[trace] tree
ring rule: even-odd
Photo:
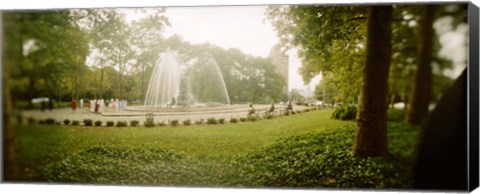
[[[97,98],[97,93],[99,98],[103,98],[104,90],[104,77],[105,73],[104,71],[107,66],[111,66],[118,65],[119,55],[118,50],[119,38],[124,37],[124,35],[119,34],[119,29],[125,25],[120,15],[113,9],[93,9],[89,10],[79,10],[76,12],[80,17],[84,18],[83,23],[83,30],[87,31],[93,56],[89,56],[94,59],[94,65],[99,67],[100,73],[97,90],[95,93],[95,98]],[[118,89],[117,94],[118,96]]]
[[[20,62],[22,51],[20,34],[16,33],[21,28],[15,20],[15,18],[19,15],[11,13],[2,13],[0,16],[4,24],[2,31],[2,38],[3,42],[2,49],[2,84],[3,89],[2,93],[3,99],[3,139],[4,137],[3,146],[3,161],[4,161],[2,169],[5,180],[13,180],[19,175],[16,156],[14,148],[15,142],[13,129],[11,123],[12,110],[10,86],[10,67],[20,64]]]
[[[332,82],[341,95],[339,95],[340,100],[349,103],[353,103],[357,101],[359,93],[359,88],[361,80],[361,70],[364,63],[365,31],[366,7],[362,6],[348,6],[304,5],[295,5],[291,6],[270,6],[267,10],[266,16],[274,25],[285,51],[289,48],[294,48],[298,50],[298,54],[301,59],[302,65],[299,70],[305,83],[310,82],[312,78],[319,74],[325,74],[331,72],[336,75],[332,78]]]
[[[292,101],[296,103],[300,103],[298,104],[304,103],[305,99],[306,98],[302,95],[301,94],[299,90],[297,89],[292,89],[289,94],[289,98],[291,102]]]
[[[363,72],[363,80],[359,106],[357,114],[357,124],[354,149],[354,154],[361,157],[368,156],[386,156],[388,153],[387,130],[387,106],[388,82],[389,68],[391,60],[391,37],[392,31],[391,27],[392,15],[392,6],[373,6],[368,8],[366,59],[365,66]]]
[[[434,19],[435,5],[425,5],[422,16],[421,27],[421,35],[417,58],[416,68],[414,79],[414,85],[413,90],[411,94],[411,105],[408,109],[408,113],[406,119],[408,123],[413,124],[420,124],[425,117],[428,113],[428,107],[431,97],[432,71],[431,67],[432,57],[432,41],[434,34],[433,23]]]
[[[149,13],[148,10],[142,9],[143,13],[147,12],[148,14],[146,17],[139,20],[131,23],[132,32],[129,42],[132,48],[135,53],[135,58],[137,59],[135,64],[136,68],[140,73],[140,77],[139,98],[144,98],[146,89],[146,80],[149,76],[147,76],[147,70],[152,67],[156,64],[159,58],[160,54],[165,48],[164,38],[162,34],[163,30],[165,26],[169,26],[168,18],[162,15],[165,11],[165,9],[152,9],[153,13]]]
[[[287,47],[293,46],[299,50],[299,55],[302,59],[302,66],[300,70],[304,81],[308,81],[319,73],[331,72],[336,76],[344,76],[340,83],[349,83],[355,79],[354,83],[361,77],[363,81],[360,92],[360,99],[357,125],[356,140],[354,151],[356,156],[383,156],[387,153],[386,130],[386,94],[388,90],[388,72],[390,63],[391,51],[390,39],[391,35],[392,6],[379,7],[345,6],[332,7],[316,5],[314,6],[270,6],[267,12],[267,17],[272,21],[283,44]],[[348,84],[341,88],[336,85],[338,91],[343,92],[353,91],[360,85]],[[353,92],[345,97],[354,103],[357,95]],[[367,25],[365,19],[369,20]],[[355,72],[360,73],[348,75]],[[365,44],[367,49],[365,52]]]
[[[322,105],[330,104],[333,105],[339,98],[338,91],[337,93],[336,88],[332,82],[335,77],[332,73],[325,73],[327,74],[323,74],[322,78],[319,84],[316,85],[315,90],[315,98],[322,101]]]
[[[231,103],[271,103],[271,101],[277,101],[282,99],[283,89],[286,85],[284,78],[275,70],[275,67],[270,59],[246,55],[237,49],[230,49],[226,50],[214,45],[210,44],[193,45],[188,42],[182,40],[181,37],[174,35],[167,40],[167,49],[177,51],[181,61],[188,65],[185,71],[188,77],[189,87],[194,96],[199,99],[216,101],[224,99],[224,95],[218,95],[225,92],[223,86],[218,78],[217,73],[212,65],[214,63],[218,64],[218,69],[223,77],[227,91]]]
[[[419,28],[420,28],[419,43],[417,51],[416,70],[414,76],[413,90],[410,95],[410,100],[411,104],[408,108],[406,119],[408,123],[417,125],[422,123],[427,116],[429,112],[428,108],[432,99],[433,95],[432,83],[434,75],[433,74],[434,65],[441,69],[445,69],[447,67],[451,67],[451,61],[448,61],[438,56],[438,51],[440,47],[438,40],[438,36],[433,26],[434,22],[438,19],[444,17],[453,17],[451,24],[454,28],[461,23],[466,23],[466,5],[459,4],[455,5],[438,5],[430,4],[422,7]]]

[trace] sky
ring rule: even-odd
[[[270,22],[265,17],[265,9],[268,7],[264,5],[244,5],[242,6],[202,6],[194,7],[190,6],[176,7],[168,7],[164,15],[169,18],[171,26],[166,28],[164,33],[167,38],[174,34],[178,34],[185,40],[195,44],[200,44],[208,42],[224,48],[237,48],[247,54],[263,57],[267,57],[272,47],[279,42],[274,29]],[[440,41],[443,47],[439,54],[454,61],[455,68],[444,73],[454,78],[457,77],[461,72],[465,66],[466,50],[465,46],[466,40],[464,34],[467,33],[467,26],[461,26],[455,31],[450,31],[441,34]],[[304,83],[298,72],[301,62],[296,55],[296,51],[292,49],[289,53],[289,74],[288,87],[290,91],[293,88],[313,91],[321,79],[320,75],[316,77],[309,83]],[[138,19],[142,16],[131,9],[125,12],[128,20]],[[442,22],[449,22],[447,20],[436,23],[437,30],[442,28]]]
[[[272,47],[279,42],[274,29],[270,22],[265,19],[265,10],[267,6],[220,6],[198,7],[168,7],[164,15],[169,18],[170,26],[165,29],[165,36],[168,37],[174,34],[178,34],[185,40],[195,44],[201,44],[207,42],[211,43],[226,49],[231,48],[237,48],[247,54],[263,57],[267,57]],[[456,30],[444,32],[444,26],[450,21],[444,20],[439,22],[434,26],[441,32],[440,41],[443,46],[440,55],[453,60],[455,67],[451,70],[446,71],[445,74],[454,78],[458,76],[465,66],[466,50],[464,46],[466,44],[465,33],[467,33],[467,26],[461,26]],[[297,56],[295,50],[288,51],[289,57],[289,90],[294,88],[298,89],[314,91],[315,87],[321,80],[320,76],[315,77],[310,83],[305,84],[298,72],[301,62]],[[126,18],[134,18],[137,16],[131,15]]]
[[[166,28],[164,33],[166,37],[176,34],[180,35],[185,40],[195,44],[200,44],[208,42],[224,48],[237,48],[247,54],[263,57],[267,57],[272,47],[279,42],[274,29],[269,21],[265,19],[265,10],[268,6],[256,5],[250,5],[248,6],[215,6],[183,7],[168,7],[165,14],[169,19],[171,26]],[[464,36],[468,29],[466,25],[460,27],[455,31],[443,32],[440,37],[440,41],[443,47],[439,54],[454,61],[455,68],[445,73],[453,78],[458,76],[465,66],[466,50],[464,46],[467,41]],[[295,50],[291,50],[289,53],[289,90],[296,88],[314,90],[315,86],[322,78],[318,76],[307,85],[303,82],[298,72],[298,68],[302,65],[296,54]],[[131,11],[127,11],[127,20],[138,19],[142,15]],[[449,23],[448,19],[436,23],[437,30],[442,31],[442,24]],[[223,2],[220,4],[229,4]]]
[[[166,28],[165,35],[168,37],[174,34],[178,34],[191,43],[198,44],[208,42],[224,48],[237,48],[246,54],[264,57],[268,57],[271,48],[279,42],[273,27],[269,21],[265,19],[265,11],[268,6],[217,6],[213,7],[187,7],[167,8],[165,15],[169,18],[171,26]],[[305,86],[300,76],[297,71],[300,66],[300,61],[296,56],[294,51],[289,52],[289,91],[293,88],[304,88]],[[313,84],[319,83],[317,79]]]

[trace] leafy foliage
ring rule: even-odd
[[[207,186],[273,187],[356,188],[392,188],[399,189],[411,187],[413,150],[418,129],[411,128],[407,125],[399,123],[389,123],[389,139],[391,143],[390,151],[391,155],[387,158],[358,158],[353,156],[350,148],[353,142],[354,134],[353,126],[348,126],[331,128],[319,133],[307,133],[282,138],[265,147],[242,154],[227,160],[212,160],[203,158],[193,157],[184,153],[159,147],[101,146],[94,146],[49,164],[40,172],[46,180],[57,182],[109,184]]]
[[[76,120],[72,120],[72,125],[76,126],[80,124],[80,121]]]
[[[123,127],[127,126],[127,121],[117,121],[116,126],[119,127]]]
[[[150,185],[154,184],[169,185],[197,185],[199,186],[217,184],[223,182],[226,172],[220,170],[224,169],[223,165],[213,162],[204,162],[187,157],[181,153],[177,153],[173,151],[159,148],[153,149],[145,149],[121,147],[94,147],[60,161],[49,165],[45,168],[44,173],[49,181],[64,182],[113,184]],[[130,169],[128,170],[118,170],[120,169]]]
[[[183,124],[187,126],[190,125],[191,125],[191,120],[189,119],[187,119],[183,121]]]
[[[300,72],[306,84],[315,76],[321,73],[331,72],[335,74],[334,78],[335,88],[343,93],[339,97],[343,98],[342,100],[350,101],[355,100],[355,95],[359,93],[358,87],[360,83],[361,69],[364,59],[364,47],[366,39],[366,6],[339,6],[317,5],[293,5],[289,6],[270,6],[267,11],[267,17],[273,24],[281,41],[282,45],[286,48],[294,47],[298,50],[298,54],[302,61]]]
[[[173,119],[175,120],[171,120],[170,123],[171,126],[177,126],[179,124],[179,120],[177,119]]]
[[[93,125],[93,121],[90,119],[84,119],[83,122],[85,126],[92,126]]]
[[[355,120],[356,118],[357,112],[357,108],[354,106],[342,106],[337,108],[336,108],[334,112],[333,111],[331,119],[346,120]]]
[[[138,126],[139,122],[138,120],[131,120],[130,122],[130,126]]]
[[[146,121],[144,122],[144,126],[147,127],[153,127],[155,126],[154,115],[151,113],[150,113],[146,115]]]
[[[218,121],[219,124],[224,124],[225,122],[225,118],[219,118]]]
[[[248,115],[246,119],[248,121],[253,121],[253,122],[257,120],[257,116],[255,115]]]
[[[413,150],[413,146],[406,148],[404,142],[397,142],[400,136],[410,136],[415,135],[412,131],[404,130],[409,128],[403,124],[400,128],[394,127],[390,128],[390,138],[395,139],[392,143],[392,156],[385,158],[358,158],[353,156],[351,149],[354,137],[354,132],[352,128],[346,129],[330,129],[323,133],[298,135],[282,139],[277,143],[258,152],[251,153],[236,161],[240,172],[239,184],[243,186],[266,187],[320,187],[343,188],[409,188],[411,184],[411,159],[412,153],[397,156],[399,149]],[[413,138],[405,138],[411,140]]]
[[[213,125],[217,124],[217,120],[216,119],[212,117],[213,118],[208,118],[207,120],[207,124],[212,125]]]
[[[100,120],[98,120],[94,122],[95,126],[101,126],[102,125],[102,121]]]
[[[114,126],[115,122],[113,121],[108,121],[106,122],[107,126]]]
[[[47,118],[46,120],[45,118],[45,123],[51,125],[55,123],[55,119],[53,118]]]

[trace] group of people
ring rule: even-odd
[[[105,109],[103,108],[111,108],[117,110],[117,111],[127,107],[128,103],[127,100],[112,99],[108,100],[100,99],[94,99],[90,100],[86,100],[88,101],[86,108],[92,112],[102,112],[100,111]],[[74,98],[72,101],[72,111],[76,111],[77,106],[77,102]],[[80,99],[80,108],[84,108],[84,99]]]

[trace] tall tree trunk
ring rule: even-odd
[[[387,128],[387,107],[388,81],[389,69],[391,58],[391,34],[392,6],[373,6],[368,8],[367,35],[367,50],[365,66],[363,72],[363,80],[361,88],[361,94],[359,108],[357,115],[357,124],[354,149],[354,154],[359,157],[380,156],[386,156],[388,153]]]
[[[104,71],[104,67],[103,60],[102,58],[101,63],[100,75],[99,88],[99,96],[102,100],[103,96],[103,83]]]
[[[415,73],[414,78],[413,90],[410,97],[410,104],[406,118],[406,122],[410,124],[421,124],[424,119],[428,114],[428,107],[430,102],[432,90],[432,70],[431,66],[432,56],[432,39],[434,35],[433,23],[434,19],[435,5],[425,5],[422,16],[421,27],[421,39],[419,47],[417,54],[417,69]]]
[[[3,146],[3,164],[2,171],[3,169],[4,180],[13,180],[17,178],[19,174],[15,151],[14,131],[11,125],[11,116],[12,112],[11,99],[11,94],[9,82],[10,81],[9,68],[13,65],[18,65],[22,56],[22,43],[18,33],[17,33],[20,26],[13,21],[15,14],[11,13],[0,14],[0,20],[4,22],[4,25],[2,29],[2,44],[3,51],[2,64],[3,102]],[[10,36],[12,37],[7,37],[7,31]]]
[[[144,91],[145,93],[144,84],[144,80],[145,74],[146,68],[145,70],[145,66],[142,62],[142,69],[141,84],[141,88],[140,95],[139,99],[141,99],[145,97]]]
[[[35,76],[31,76],[30,78],[29,76],[29,95],[28,108],[33,108],[34,106],[33,107],[33,102],[31,101],[34,97],[35,99],[35,90],[36,92],[35,88],[36,78],[33,77]]]
[[[72,75],[72,100],[75,99],[76,101],[77,97],[77,87],[78,83],[76,82],[78,82],[77,73],[73,72]]]
[[[117,82],[118,80],[117,85],[117,97],[120,101],[121,97],[121,75],[122,69],[121,71],[122,67],[122,61],[119,59],[121,58],[119,54],[118,56],[118,77]]]

